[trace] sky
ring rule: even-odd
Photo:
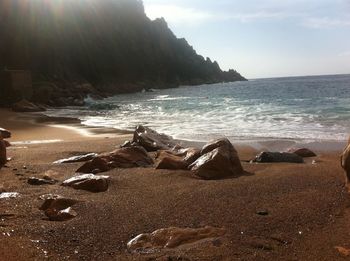
[[[184,37],[194,48],[199,54],[217,61],[223,70],[235,69],[249,79],[258,78],[311,75],[340,74],[350,74],[350,0],[246,0],[242,1],[234,0],[143,0],[147,16],[152,19],[164,17],[172,31],[180,38]]]

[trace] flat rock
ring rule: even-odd
[[[30,177],[29,179],[28,177],[27,183],[31,185],[52,185],[56,183],[56,181],[51,179],[42,179],[34,177]]]
[[[312,151],[306,148],[293,148],[287,151],[290,153],[293,153],[298,155],[299,156],[304,158],[309,157],[316,157],[317,155]]]
[[[304,162],[303,158],[298,155],[293,153],[282,152],[268,152],[264,151],[266,152],[262,152],[255,157],[256,158],[251,161],[258,163],[304,163]]]
[[[103,172],[116,168],[125,168],[146,167],[154,164],[153,159],[148,155],[146,150],[142,147],[138,146],[128,147],[121,148],[109,153],[102,154],[96,157],[92,160],[87,162],[75,172],[82,173],[92,173],[92,172],[96,173]]]
[[[57,164],[73,163],[80,162],[85,162],[91,160],[97,156],[99,155],[96,153],[89,153],[87,154],[75,156],[69,158],[58,160],[52,163]]]
[[[170,137],[166,135],[162,134],[160,134],[154,130],[150,129],[150,128],[140,125],[138,126],[137,126],[134,132],[133,140],[132,140],[131,144],[138,144],[136,145],[141,146],[144,148],[149,152],[160,150],[169,150],[175,146],[176,142]]]
[[[165,248],[176,248],[184,245],[189,244],[195,243],[204,240],[213,239],[221,237],[225,234],[225,230],[220,228],[211,227],[207,226],[208,227],[193,229],[195,228],[181,228],[173,227],[160,229],[150,233],[141,234],[137,236],[131,240],[127,243],[127,248],[129,252],[133,252],[150,253],[158,251]]]
[[[217,140],[213,141],[204,146],[201,151],[201,156],[196,161],[192,163],[189,167],[196,175],[204,179],[218,179],[233,176],[239,176],[245,173],[244,172],[238,154],[234,147],[227,138]]]
[[[103,192],[107,190],[108,188],[108,184],[109,176],[99,176],[92,174],[83,174],[85,175],[81,175],[73,177],[67,180],[62,183],[62,186],[69,186],[75,189],[88,190],[86,191],[95,192]]]

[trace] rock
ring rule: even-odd
[[[83,162],[91,160],[97,156],[99,155],[96,153],[89,153],[87,154],[75,156],[65,159],[58,160],[52,163],[57,164],[74,163],[79,162]]]
[[[20,196],[20,194],[16,192],[4,192],[0,193],[0,199],[3,199],[16,198]]]
[[[156,169],[161,169],[180,170],[185,170],[188,168],[189,164],[185,161],[184,162],[183,158],[172,154],[166,151],[161,151],[159,156],[158,157],[159,160],[157,164],[156,165]]]
[[[77,216],[77,213],[70,207],[62,210],[50,209],[45,210],[45,214],[49,219],[51,221],[66,221],[71,219]]]
[[[44,211],[51,208],[52,209],[62,210],[72,206],[79,202],[78,201],[73,199],[66,198],[59,195],[51,194],[46,194],[39,197],[39,199],[44,200],[44,202],[40,207],[39,209]]]
[[[184,161],[189,165],[191,164],[198,159],[201,155],[201,150],[198,150],[200,149],[189,147],[191,148],[181,148],[176,151],[175,155],[180,156],[182,156]]]
[[[259,210],[255,213],[262,216],[266,216],[270,213],[266,210]]]
[[[345,172],[346,176],[345,183],[348,188],[348,189],[350,193],[350,183],[349,185],[350,179],[350,142],[344,150],[341,156],[341,165]]]
[[[5,129],[1,128],[0,129],[0,138],[3,137],[1,138],[6,139],[11,138],[11,132]]]
[[[228,139],[225,138],[213,141],[204,146],[201,152],[201,156],[193,163],[188,167],[198,176],[205,179],[217,179],[232,176],[241,176],[244,172],[237,152],[233,146]]]
[[[7,159],[6,144],[4,140],[0,139],[0,169],[7,163]]]
[[[39,112],[44,111],[47,109],[38,106],[24,99],[12,105],[12,110],[16,112]]]
[[[314,152],[306,148],[294,148],[287,151],[290,153],[294,153],[301,157],[305,158],[306,157],[313,157],[317,156]]]
[[[146,150],[142,147],[138,146],[130,147],[121,148],[109,153],[99,155],[92,160],[86,163],[76,171],[79,173],[85,173],[100,172],[104,172],[116,168],[123,168],[146,167],[154,164],[153,159],[148,155]]]
[[[343,256],[346,257],[350,256],[350,249],[349,249],[342,247],[338,246],[334,248]]]
[[[76,176],[64,181],[62,184],[64,186],[69,186],[75,189],[88,190],[86,191],[95,192],[103,192],[107,190],[108,188],[108,182],[109,176],[97,176],[93,174],[86,174],[82,175]]]
[[[253,162],[262,163],[283,163],[281,162],[290,163],[304,163],[304,162],[303,158],[293,153],[289,153],[285,152],[282,153],[278,152],[262,152],[256,156],[254,160],[253,158]]]
[[[61,175],[59,172],[52,170],[47,170],[49,171],[45,171],[42,176],[43,179],[48,180],[52,180],[56,181]]]
[[[143,147],[149,152],[160,150],[168,150],[175,146],[176,145],[173,139],[167,135],[161,134],[147,127],[145,127],[140,125],[138,126],[137,126],[135,131],[132,143],[138,144],[138,145]]]
[[[78,201],[73,199],[65,198],[61,196],[52,194],[46,194],[48,195],[43,195],[39,197],[40,199],[44,200],[44,202],[39,209],[44,211],[45,215],[52,221],[65,221],[73,218],[78,214],[73,210],[72,210],[71,206],[75,205]]]
[[[51,179],[42,179],[34,177],[30,177],[27,181],[28,184],[33,185],[52,185],[56,183],[56,181]]]
[[[173,227],[161,229],[157,230],[152,233],[147,233],[138,235],[127,243],[127,248],[129,252],[137,252],[150,253],[158,251],[165,248],[175,248],[187,244],[195,243],[204,240],[213,239],[221,237],[225,234],[225,230],[220,228],[208,227],[194,229],[192,228],[179,228]]]

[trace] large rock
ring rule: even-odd
[[[189,148],[181,148],[177,150],[176,149],[175,155],[183,157],[183,161],[184,161],[189,165],[196,161],[201,155],[201,150],[200,150],[196,148],[191,147]]]
[[[152,233],[141,234],[131,240],[127,244],[127,248],[129,252],[134,252],[149,253],[156,252],[162,249],[167,248],[174,248],[184,246],[182,245],[192,244],[203,240],[216,239],[223,236],[225,234],[225,230],[220,228],[208,227],[194,229],[192,228],[181,228],[173,227],[161,229],[157,230]]]
[[[108,182],[109,176],[97,176],[93,174],[86,174],[82,175],[76,176],[64,181],[62,184],[64,186],[69,186],[75,189],[88,190],[86,191],[95,192],[103,192],[107,190],[108,188]]]
[[[45,215],[52,221],[65,221],[74,218],[77,214],[71,207],[77,203],[79,201],[73,199],[65,198],[61,196],[52,194],[46,194],[48,195],[43,195],[39,198],[45,201],[44,202],[39,209],[44,211]]]
[[[91,160],[97,156],[99,155],[96,153],[89,153],[87,154],[75,156],[69,158],[58,160],[52,163],[57,164],[74,163],[79,162],[83,162]]]
[[[244,172],[238,154],[234,147],[228,139],[224,138],[209,143],[202,148],[201,155],[203,155],[188,167],[198,176],[205,179],[216,179],[228,177],[233,176],[241,176]]]
[[[36,105],[24,99],[18,102],[13,104],[12,106],[12,110],[16,112],[38,112],[45,111],[46,109],[42,107]]]
[[[1,128],[0,129],[0,140],[1,138],[6,139],[11,138],[11,132],[5,129]]]
[[[306,148],[293,148],[287,151],[290,153],[293,153],[298,155],[299,156],[304,158],[309,157],[313,157],[317,156],[314,152]]]
[[[140,125],[136,127],[133,138],[132,144],[136,144],[143,147],[149,152],[160,150],[168,150],[172,148],[176,145],[175,141],[170,137],[166,135],[162,134],[160,134],[157,132],[147,127],[145,127]]]
[[[139,146],[129,147],[121,148],[109,153],[99,155],[92,160],[86,163],[76,171],[79,173],[95,173],[104,172],[116,168],[123,168],[146,167],[154,164],[153,159],[149,156],[144,148]]]
[[[344,150],[341,156],[341,165],[345,172],[346,176],[345,182],[347,187],[350,193],[350,183],[349,185],[350,179],[350,142]]]
[[[279,153],[281,152],[268,152],[264,151],[266,152],[262,152],[255,157],[255,159],[253,159],[253,162],[262,163],[304,163],[304,162],[303,158],[298,155],[294,153],[289,153],[285,152]]]

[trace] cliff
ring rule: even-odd
[[[198,55],[185,39],[179,39],[172,33],[164,19],[158,19],[151,21],[145,14],[142,0],[102,0],[58,1],[36,0],[25,1],[21,0],[0,0],[0,59],[0,69],[5,68],[13,70],[20,70],[31,71],[33,80],[33,101],[55,105],[67,105],[76,101],[80,102],[84,96],[90,93],[97,95],[111,95],[119,93],[139,91],[143,89],[175,87],[181,85],[188,85],[245,80],[240,74],[233,70],[224,73],[217,63]]]

